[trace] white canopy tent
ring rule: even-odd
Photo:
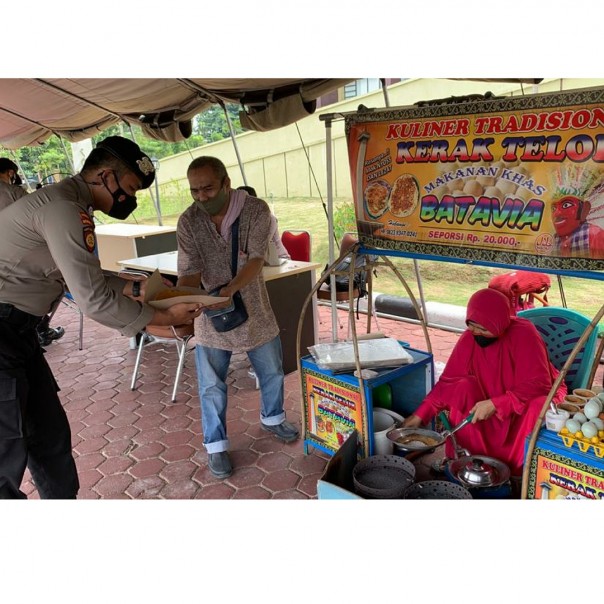
[[[139,126],[147,137],[170,142],[184,140],[193,133],[193,117],[217,103],[224,109],[244,181],[245,176],[233,129],[224,104],[228,102],[240,105],[240,120],[243,127],[250,130],[265,131],[285,126],[314,113],[319,97],[348,83],[351,79],[208,79],[186,78],[161,79],[101,78],[66,78],[48,79],[32,78],[28,79],[0,79],[0,144],[10,150],[41,144],[54,134],[59,137],[64,148],[64,139],[73,143],[84,141],[119,122]],[[157,190],[155,196],[151,193],[158,217],[158,224],[162,224]]]
[[[168,141],[178,141],[188,138],[192,131],[192,118],[214,104],[236,103],[241,106],[241,123],[245,128],[262,131],[284,126],[313,113],[319,97],[348,83],[352,79],[210,79],[188,78],[135,79],[127,78],[68,78],[46,79],[32,78],[28,79],[0,79],[0,144],[9,149],[41,144],[53,134],[72,142],[84,140],[121,121],[139,125],[148,137]]]

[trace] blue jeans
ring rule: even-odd
[[[195,353],[199,393],[201,405],[204,445],[208,453],[215,453],[228,450],[229,444],[226,432],[227,389],[226,380],[232,352],[214,348],[196,345]],[[282,365],[282,352],[280,336],[277,336],[272,340],[246,353],[259,381],[261,397],[261,422],[266,425],[278,425],[284,421],[286,415],[283,410],[284,396],[284,375]]]

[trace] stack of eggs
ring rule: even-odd
[[[596,396],[587,401],[582,412],[578,412],[566,421],[565,426],[560,432],[562,434],[569,434],[578,439],[584,440],[593,444],[601,444],[604,440],[604,391]]]

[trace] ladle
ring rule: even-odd
[[[470,413],[468,416],[453,428],[449,430],[445,430],[442,434],[443,440],[435,446],[439,446],[444,443],[446,439],[450,437],[459,430],[471,422],[474,416],[474,413]]]

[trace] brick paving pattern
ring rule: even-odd
[[[226,480],[215,479],[206,466],[207,455],[202,444],[202,430],[193,353],[188,354],[175,403],[170,401],[177,360],[175,346],[152,345],[145,349],[135,392],[129,389],[137,350],[130,350],[128,338],[85,318],[83,350],[78,350],[78,315],[62,305],[52,323],[67,328],[64,337],[47,347],[47,357],[61,389],[60,396],[71,425],[74,454],[81,484],[79,499],[311,499],[317,496],[317,482],[329,458],[322,452],[313,449],[305,456],[301,440],[286,445],[261,429],[259,419],[259,392],[248,374],[249,364],[245,355],[234,355],[229,376],[228,430],[234,473]],[[379,318],[381,332],[410,343],[415,349],[426,350],[425,339],[420,325]],[[289,421],[301,426],[301,395],[298,371],[285,379],[285,408]],[[458,333],[429,329],[435,362],[445,362],[458,337]],[[319,306],[319,341],[331,341],[331,323],[329,307]],[[39,497],[27,471],[21,489],[31,498]],[[418,466],[418,478],[426,474],[431,460],[427,457]],[[339,330],[344,338],[347,332],[347,316],[343,315]],[[365,327],[365,318],[362,314],[357,329],[360,334]],[[601,369],[596,380],[601,384]]]

